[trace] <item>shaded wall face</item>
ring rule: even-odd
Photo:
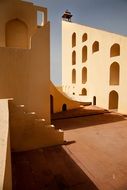
[[[87,81],[87,68],[85,66],[82,70],[82,82],[84,85]]]
[[[114,46],[113,44],[110,50],[110,57],[113,57],[121,55],[120,54],[120,45],[115,43]]]
[[[76,46],[76,33],[73,33],[72,38],[72,47]]]
[[[87,34],[85,32],[82,37],[82,42],[85,42],[87,39]]]
[[[42,28],[38,29],[38,32],[36,32],[32,39],[32,45],[31,49],[27,49],[5,48],[0,48],[0,55],[1,59],[0,66],[1,67],[0,72],[0,98],[14,98],[17,104],[25,104],[25,108],[29,111],[34,111],[42,117],[44,117],[49,123],[50,119],[50,115],[49,108],[50,110],[49,96],[49,92],[50,70],[50,43],[49,39],[50,33],[50,25],[48,24]]]
[[[28,78],[29,84],[29,95],[28,106],[31,110],[34,109],[39,111],[37,112],[49,122],[50,118],[50,23],[47,23],[42,29],[40,28],[37,33],[33,36],[32,43],[31,55],[30,60],[31,64],[29,70],[29,80]]]
[[[72,53],[72,65],[75,65],[76,63],[76,52],[74,50]]]
[[[118,109],[118,93],[114,91],[112,91],[109,95],[109,109]]]
[[[110,85],[119,85],[119,72],[120,74],[119,69],[119,64],[115,62],[111,65],[110,70]]]
[[[93,44],[92,49],[92,53],[99,51],[99,42],[95,41]]]
[[[34,111],[42,117],[46,119],[47,123],[51,122],[50,121],[50,101],[49,92],[50,70],[50,25],[47,21],[47,17],[44,18],[44,26],[40,27],[37,26],[37,10],[44,11],[46,16],[46,9],[44,8],[33,6],[33,4],[21,1],[11,0],[13,1],[7,0],[5,1],[0,1],[0,47],[0,64],[0,98],[14,98],[17,104],[25,104],[25,109],[28,111]]]
[[[28,28],[26,24],[18,19],[14,19],[6,23],[5,36],[6,43],[6,47],[24,48],[28,48]]]
[[[82,95],[87,95],[87,92],[85,88],[83,88],[82,91]]]
[[[86,62],[87,60],[87,47],[85,45],[82,50],[82,62]]]
[[[76,70],[74,68],[72,71],[72,83],[76,83]]]
[[[0,3],[0,46],[2,47],[6,47],[6,45],[10,47],[15,47],[26,48],[26,47],[30,48],[30,41],[33,34],[35,33],[38,26],[38,18],[37,20],[38,15],[38,11],[44,15],[44,17],[42,25],[45,25],[47,22],[47,9],[42,7],[35,6],[31,3],[26,2],[18,0],[1,0]],[[19,47],[19,42],[17,45],[17,39],[21,38],[20,45]],[[29,41],[26,44],[27,39]],[[22,40],[25,39],[26,39],[26,40]]]

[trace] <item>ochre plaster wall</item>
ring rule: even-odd
[[[99,107],[109,108],[109,95],[112,90],[115,90],[118,94],[118,111],[122,113],[127,113],[127,103],[126,99],[127,95],[127,88],[126,84],[127,78],[127,69],[126,64],[127,56],[126,51],[127,53],[127,37],[92,28],[85,26],[73,23],[65,22],[67,21],[62,21],[62,84],[64,91],[77,100],[85,101],[89,101],[93,102],[93,96],[96,96],[96,102]],[[110,85],[110,67],[113,62],[117,62],[119,65],[119,85]],[[120,44],[120,55],[112,57],[110,57],[110,49],[113,44]],[[82,70],[85,66],[87,69],[87,81],[84,85],[82,82]],[[84,62],[82,62],[82,48],[87,45],[87,60]],[[95,41],[99,42],[99,50],[93,53],[92,48],[93,44]],[[72,71],[74,68],[76,71],[76,83],[72,85]],[[72,52],[76,50],[76,64],[72,66]],[[75,31],[76,35],[76,46],[72,47],[72,36]],[[80,97],[81,92],[84,87],[87,91],[87,96]],[[86,41],[82,42],[82,37],[85,32],[87,36]]]
[[[62,130],[56,130],[54,126],[52,125],[46,125],[46,121],[34,113],[30,113],[26,112],[25,107],[20,106],[15,104],[16,103],[12,100],[10,100],[9,103],[9,112],[10,132],[11,146],[11,150],[14,151],[23,151],[40,148],[48,146],[58,145],[59,144],[63,144],[64,138],[64,134]]]
[[[28,3],[20,1],[12,0],[13,1],[7,0],[5,1],[1,0],[0,3],[0,61],[0,98],[14,98],[16,104],[25,104],[25,108],[29,111],[34,111],[40,116],[46,119],[46,123],[50,123],[50,103],[49,99],[50,95],[49,87],[50,75],[50,24],[47,20],[47,9],[35,6],[31,3]],[[17,37],[20,42],[21,40],[21,47],[17,47],[17,42],[12,32],[14,32],[13,24],[16,26],[18,31],[19,29],[22,35],[22,27],[20,27],[14,23],[21,19],[21,22],[24,22],[28,29],[28,39],[21,35]],[[44,22],[44,26],[40,27],[37,26],[37,10],[43,11],[45,16]],[[11,30],[10,30],[12,37],[12,39],[9,37],[10,42],[6,37],[6,25],[11,19],[15,22],[11,25]],[[28,43],[28,48],[23,45]],[[8,40],[9,47],[6,47]]]
[[[25,2],[18,0],[1,0],[0,3],[0,46],[6,46],[6,24],[10,21],[14,19],[18,19],[27,24],[28,30],[28,37],[30,41],[32,35],[36,32],[37,26],[37,11],[42,11],[44,14],[44,24],[48,23],[47,22],[47,9],[45,8],[36,6],[31,3]],[[30,44],[29,42],[29,46],[30,48]]]
[[[53,113],[59,112],[63,110],[62,109],[63,104],[66,104],[67,108],[67,110],[76,108],[80,106],[81,105],[77,102],[71,99],[67,96],[65,95],[67,94],[62,93],[62,89],[61,91],[56,88],[53,84],[54,83],[50,82],[50,95],[54,96],[53,97]]]

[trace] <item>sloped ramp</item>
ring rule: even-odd
[[[72,109],[77,108],[81,107],[80,106],[80,103],[76,101],[73,100],[63,92],[59,91],[51,81],[50,84],[50,95],[51,111],[52,109],[51,113],[55,113],[58,112]],[[65,108],[67,109],[64,109]]]

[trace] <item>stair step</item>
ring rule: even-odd
[[[42,118],[38,118],[40,119],[35,119],[35,121],[41,122],[45,122],[46,120]]]
[[[29,118],[30,119],[35,119],[33,120],[37,119],[37,116],[35,112],[25,112],[25,117]]]
[[[44,127],[45,125],[45,119],[35,119],[35,126],[37,127],[41,126],[39,127]]]
[[[55,128],[55,126],[53,125],[44,125],[48,128]]]
[[[40,147],[50,146],[60,144],[64,143],[63,142],[63,131],[58,129],[56,130],[54,125],[46,125],[46,122],[44,118],[39,118],[35,112],[27,112],[25,111],[25,107],[23,104],[15,105],[15,104],[12,99],[9,102],[10,122],[11,131],[12,149],[15,151],[21,151],[28,150]]]

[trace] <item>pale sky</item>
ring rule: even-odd
[[[62,75],[61,68],[61,17],[64,11],[67,9],[72,12],[73,16],[72,20],[73,22],[97,28],[111,32],[117,33],[123,35],[127,35],[127,0],[26,0],[34,3],[48,8],[48,19],[50,20],[51,24],[51,79],[56,85],[61,84],[61,79]]]

